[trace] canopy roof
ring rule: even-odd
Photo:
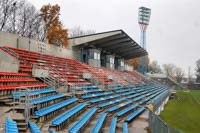
[[[146,50],[144,49],[129,36],[122,30],[117,30],[113,31],[105,32],[101,33],[93,34],[82,36],[71,38],[69,40],[69,44],[73,46],[71,47],[82,48],[93,48],[100,49],[103,51],[105,51],[111,54],[113,54],[122,58],[126,59],[130,59],[147,55],[148,54]]]

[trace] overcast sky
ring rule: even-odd
[[[159,64],[172,63],[183,68],[187,75],[188,68],[190,65],[194,72],[195,65],[195,61],[200,58],[200,0],[145,0],[141,1],[137,0],[27,0],[34,4],[39,10],[42,5],[50,3],[53,4],[58,3],[61,7],[61,19],[64,24],[66,28],[72,28],[75,26],[79,26],[86,30],[89,29],[95,30],[97,32],[102,32],[111,30],[122,29],[127,33],[135,40],[140,44],[140,30],[138,24],[138,7],[142,5],[150,7],[152,9],[152,13],[151,17],[150,24],[147,30],[147,48],[151,60],[157,60]]]

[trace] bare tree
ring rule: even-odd
[[[176,67],[174,71],[175,71],[175,78],[178,83],[179,83],[183,80],[184,76],[184,70],[183,72],[182,68],[178,67]]]
[[[200,59],[196,61],[196,82],[199,83],[200,83]]]
[[[167,76],[172,77],[174,77],[174,73],[176,66],[173,64],[164,64],[163,67],[164,72]]]
[[[80,36],[93,34],[97,32],[94,30],[84,30],[80,28],[82,27],[78,26],[77,26],[71,29],[69,29],[69,35],[72,39],[72,37],[76,37]]]
[[[42,40],[43,37],[44,39],[44,21],[42,17],[41,15],[40,17],[40,12],[36,10],[36,9],[33,5],[28,2],[24,0],[1,0],[0,3],[0,31],[4,31],[12,33],[16,33],[24,37],[36,38],[40,40]]]
[[[161,73],[162,72],[160,66],[157,61],[153,61],[149,64],[148,69],[148,71],[151,73]]]

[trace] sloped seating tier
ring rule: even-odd
[[[125,133],[128,133],[128,124],[127,123],[123,123],[122,125],[123,131],[121,132]]]
[[[99,118],[96,123],[93,127],[90,133],[99,133],[101,129],[101,128],[103,125],[106,118],[106,113],[101,113],[101,116],[100,114]]]
[[[125,121],[129,122],[133,120],[135,118],[145,110],[145,107],[143,107],[135,111],[131,114],[126,117]]]
[[[28,122],[30,129],[31,133],[42,133],[39,128],[36,124],[30,121],[29,120],[29,124]]]
[[[30,76],[26,73],[23,73],[11,72],[0,72],[0,77],[16,76],[25,77]]]
[[[115,133],[116,131],[117,122],[117,118],[115,117],[113,117],[110,125],[109,133]]]
[[[29,101],[30,104],[38,104],[51,101],[57,99],[62,98],[65,96],[62,94],[58,94],[54,95],[45,97],[39,98],[32,100]]]
[[[56,104],[54,104],[45,108],[43,108],[39,110],[34,112],[35,116],[42,117],[40,116],[44,116],[50,113],[60,109],[69,105],[79,100],[76,98],[71,98],[67,100],[65,100]]]
[[[51,88],[46,88],[48,89],[43,89],[33,90],[27,93],[29,94],[26,95],[31,96],[38,95],[48,93],[56,92],[55,89]],[[14,94],[13,92],[12,97],[17,98],[19,98],[24,96],[27,94],[25,92],[21,93],[17,92],[15,93]]]
[[[9,120],[6,116],[5,121],[5,133],[18,133],[18,129],[17,124],[16,122],[10,119]]]
[[[94,107],[90,109],[82,118],[71,127],[69,128],[68,132],[71,133],[76,133],[80,131],[83,127],[86,123],[87,125],[87,123],[95,113],[97,110],[98,109]]]
[[[38,81],[34,78],[0,78],[0,83],[7,82],[30,82],[33,81],[31,82]]]
[[[82,103],[74,107],[68,111],[59,116],[52,121],[52,125],[57,126],[61,125],[63,123],[79,112],[88,106],[87,105],[86,103]]]

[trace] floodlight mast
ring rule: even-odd
[[[151,9],[144,7],[140,7],[139,9],[138,18],[138,22],[140,26],[141,34],[141,44],[140,44],[146,51],[146,31],[149,24],[150,17],[151,13]],[[141,60],[141,73],[144,74],[146,73],[145,62],[145,56],[143,56]]]

